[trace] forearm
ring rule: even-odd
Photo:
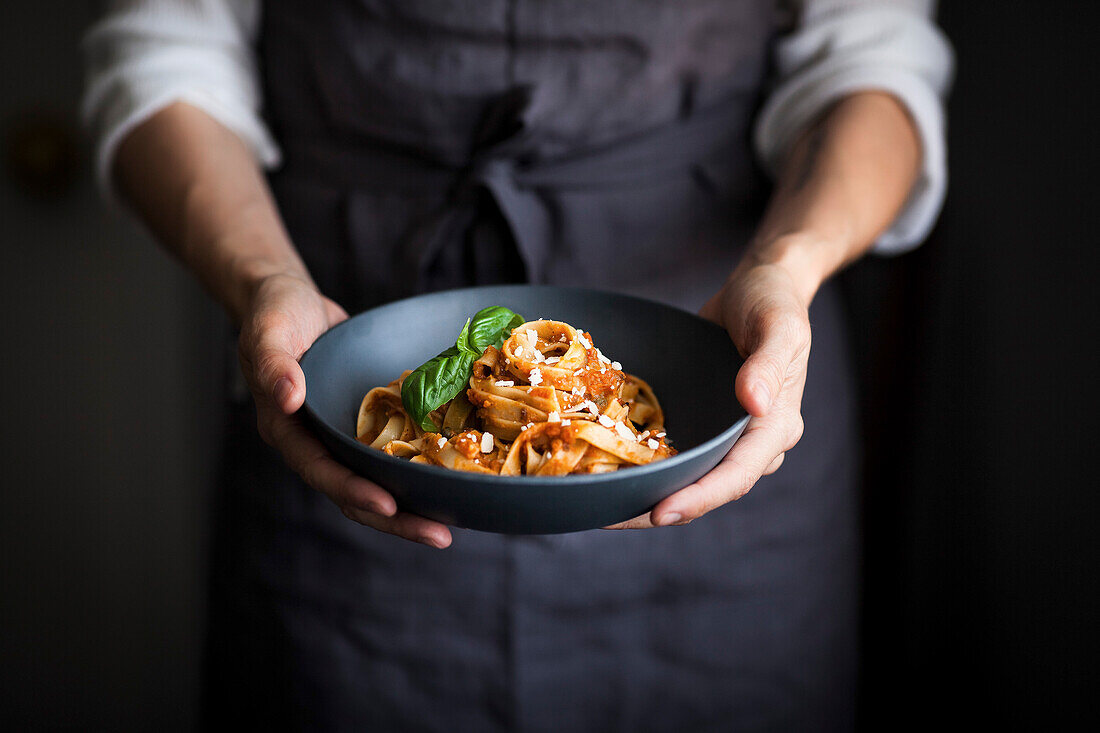
[[[869,92],[849,96],[831,108],[795,145],[777,183],[773,197],[749,249],[745,262],[779,264],[790,272],[806,305],[824,280],[869,249],[902,208],[919,169],[921,150],[918,136],[902,105],[885,93]]]
[[[118,189],[161,242],[191,270],[238,323],[259,281],[276,274],[288,274],[309,281],[309,274],[285,232],[264,179],[250,151],[235,134],[198,109],[179,102],[163,110],[133,130],[118,147],[113,173]]]

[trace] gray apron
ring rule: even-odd
[[[826,287],[810,313],[816,334],[804,406],[805,437],[776,475],[763,479],[749,495],[685,527],[518,538],[456,529],[450,550],[432,550],[350,523],[326,498],[304,486],[256,436],[254,415],[245,401],[234,408],[213,544],[205,706],[209,722],[315,730],[444,731],[671,731],[844,730],[853,727],[857,553],[853,398],[836,294]],[[752,230],[767,191],[749,156],[748,127],[762,88],[773,31],[772,3],[756,0],[315,0],[265,3],[260,49],[268,119],[285,152],[285,164],[269,179],[289,231],[322,289],[352,312],[429,289],[521,281],[591,286],[631,292],[695,310],[719,288]]]

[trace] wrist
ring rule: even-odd
[[[192,250],[195,254],[191,261],[209,291],[219,301],[235,324],[240,324],[251,311],[263,283],[275,277],[292,277],[315,287],[304,265],[290,244],[276,233],[254,230],[239,230],[220,234],[215,240]]]
[[[193,184],[183,198],[181,254],[184,261],[196,274],[234,322],[239,324],[250,311],[261,284],[271,277],[283,275],[295,277],[314,287],[310,276],[268,199],[247,200],[228,211],[216,208],[212,203],[213,193],[208,186]]]
[[[821,284],[842,265],[847,248],[842,241],[809,231],[802,231],[766,238],[757,238],[750,245],[741,266],[766,265],[779,267],[789,275],[803,303],[808,307]]]
[[[231,299],[226,304],[231,316],[238,322],[253,310],[254,304],[264,284],[278,278],[287,278],[296,280],[316,290],[316,286],[301,261],[282,261],[256,256],[239,256],[234,258],[225,269],[229,282],[228,290],[231,294]]]

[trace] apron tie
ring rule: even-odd
[[[333,145],[324,141],[287,139],[284,144],[288,170],[308,171],[323,184],[347,186],[352,192],[381,193],[404,191],[441,195],[439,208],[406,235],[400,251],[392,263],[394,278],[415,279],[418,292],[423,290],[429,270],[445,248],[457,245],[477,219],[484,192],[488,193],[507,223],[532,284],[544,282],[554,243],[553,195],[567,191],[622,189],[656,184],[672,176],[688,175],[717,151],[746,133],[752,107],[745,94],[736,95],[724,102],[662,126],[550,160],[533,159],[525,150],[527,132],[521,126],[514,136],[479,151],[464,165],[433,161],[388,145]],[[353,233],[356,206],[362,204],[362,197],[353,195],[350,200]]]

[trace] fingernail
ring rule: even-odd
[[[658,526],[667,526],[675,524],[682,520],[682,514],[675,512],[669,512],[658,517],[657,522]]]
[[[432,547],[436,549],[444,549],[444,544],[438,539],[428,535],[425,535],[418,538],[418,541],[424,544]]]
[[[273,396],[278,405],[282,407],[289,398],[293,390],[293,385],[290,379],[286,377],[281,377],[276,383],[273,389]]]
[[[383,516],[387,516],[385,511],[383,507],[379,504],[371,502],[367,504],[366,509],[371,512],[378,515]]]

